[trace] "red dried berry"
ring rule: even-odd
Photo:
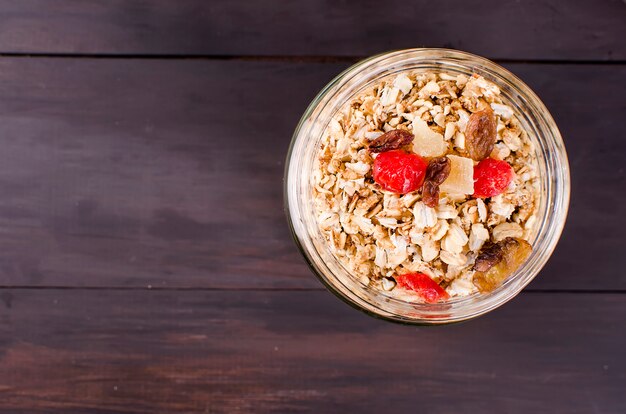
[[[415,272],[417,273],[409,273],[398,275],[394,277],[399,286],[414,291],[428,303],[434,303],[439,301],[448,299],[449,297],[447,292],[426,274]]]
[[[401,150],[394,150],[385,152],[379,154],[374,161],[373,174],[374,181],[380,185],[383,189],[397,193],[404,194],[417,190],[422,186],[427,166],[427,164],[419,155],[407,153]]]
[[[510,165],[505,161],[497,160],[491,158],[487,158],[478,163],[474,168],[474,197],[485,198],[496,196],[504,192],[514,177],[514,172]]]

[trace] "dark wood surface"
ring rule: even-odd
[[[382,2],[138,1],[0,1],[0,345],[0,413],[173,413],[325,412],[626,413],[626,262],[624,249],[626,191],[624,126],[626,73],[626,5],[621,1],[427,2]],[[572,171],[572,199],[566,229],[554,255],[535,281],[511,303],[475,321],[442,328],[407,327],[376,320],[347,307],[324,289],[305,265],[289,235],[282,205],[282,177],[286,150],[299,117],[318,90],[357,57],[389,49],[421,45],[455,47],[495,58],[529,84],[546,103],[564,135]]]
[[[282,181],[284,157],[296,122],[315,93],[348,64],[193,60],[3,58],[0,63],[0,136],[8,137],[0,155],[0,220],[4,235],[0,240],[4,286],[103,286],[249,288],[316,288],[320,286],[303,262],[288,233],[282,205]],[[571,209],[565,235],[547,268],[530,289],[626,290],[626,272],[614,271],[626,267],[626,255],[621,254],[626,223],[622,218],[626,192],[605,190],[626,188],[623,166],[625,145],[621,138],[626,105],[619,95],[608,93],[626,79],[626,66],[509,64],[505,65],[529,83],[551,108],[565,139],[572,166],[573,187]],[[596,243],[581,243],[579,237],[593,239],[602,234]]]
[[[347,1],[323,0],[294,1],[284,0],[261,1],[245,0],[81,0],[54,0],[53,5],[48,0],[0,0],[0,50],[10,53],[220,55],[365,56],[393,49],[416,47],[444,47],[460,49],[499,59],[588,60],[626,60],[624,41],[626,35],[624,3],[620,0],[527,0],[519,1],[479,0],[390,0],[383,2],[376,0]]]
[[[2,404],[6,410],[76,413],[271,412],[386,412],[390,406],[397,412],[424,412],[622,413],[626,410],[624,395],[626,337],[613,333],[626,325],[626,303],[622,295],[525,293],[500,310],[472,322],[443,328],[415,328],[378,321],[348,308],[326,292],[275,291],[215,292],[81,291],[70,295],[58,290],[17,290],[3,291],[0,352],[3,356],[0,368]]]

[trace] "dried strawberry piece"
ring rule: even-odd
[[[433,303],[450,298],[447,292],[426,274],[416,272],[414,273],[407,273],[394,276],[395,279],[399,286],[415,292],[424,299],[426,303]]]
[[[422,186],[427,166],[427,164],[419,155],[407,153],[401,150],[394,150],[381,153],[375,158],[373,169],[373,178],[383,189],[397,193],[404,194],[417,190]]]
[[[474,197],[485,198],[496,196],[504,192],[514,177],[514,172],[510,165],[505,161],[487,158],[478,163],[474,168]]]

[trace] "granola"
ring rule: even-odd
[[[351,274],[367,285],[388,295],[410,301],[431,301],[433,291],[437,291],[441,300],[469,295],[495,287],[497,283],[485,283],[485,272],[480,273],[481,281],[475,280],[475,262],[481,251],[505,240],[529,240],[533,233],[539,196],[538,164],[533,144],[511,107],[502,100],[498,86],[479,76],[453,75],[441,72],[405,73],[387,78],[353,98],[330,122],[324,133],[312,179],[317,221],[331,251]],[[407,275],[415,272],[426,275],[438,285],[426,295],[413,286],[423,286],[424,280],[406,282]],[[488,182],[488,190],[475,188],[475,173],[500,175]],[[401,163],[400,186],[390,184],[382,180],[398,180],[398,172],[386,170],[388,163]],[[499,277],[514,270],[503,261],[499,266]],[[502,168],[511,170],[510,177],[499,172]],[[432,170],[420,173],[430,161]],[[428,174],[427,184],[421,184]]]

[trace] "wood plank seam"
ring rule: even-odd
[[[260,287],[172,287],[146,286],[147,287],[136,286],[50,286],[6,285],[0,287],[0,291],[5,290],[23,290],[27,291],[34,290],[83,291],[110,291],[131,292],[135,291],[176,292],[194,292],[198,291],[205,292],[322,292],[328,290],[324,288],[306,288],[288,287],[284,288]],[[596,290],[590,289],[536,289],[528,288],[519,293],[526,294],[594,294],[598,295],[613,294],[621,295],[626,294],[626,290],[622,289],[600,289]]]
[[[224,60],[247,61],[274,62],[319,63],[346,63],[357,62],[368,57],[368,55],[340,56],[320,55],[249,55],[201,54],[155,54],[151,53],[145,54],[89,53],[48,53],[0,52],[0,57],[13,58],[65,58],[78,59],[82,58],[89,59],[134,59],[157,60]],[[567,65],[626,65],[626,60],[614,60],[592,59],[577,60],[561,59],[522,59],[486,57],[498,64],[537,64],[554,65],[558,64]]]

